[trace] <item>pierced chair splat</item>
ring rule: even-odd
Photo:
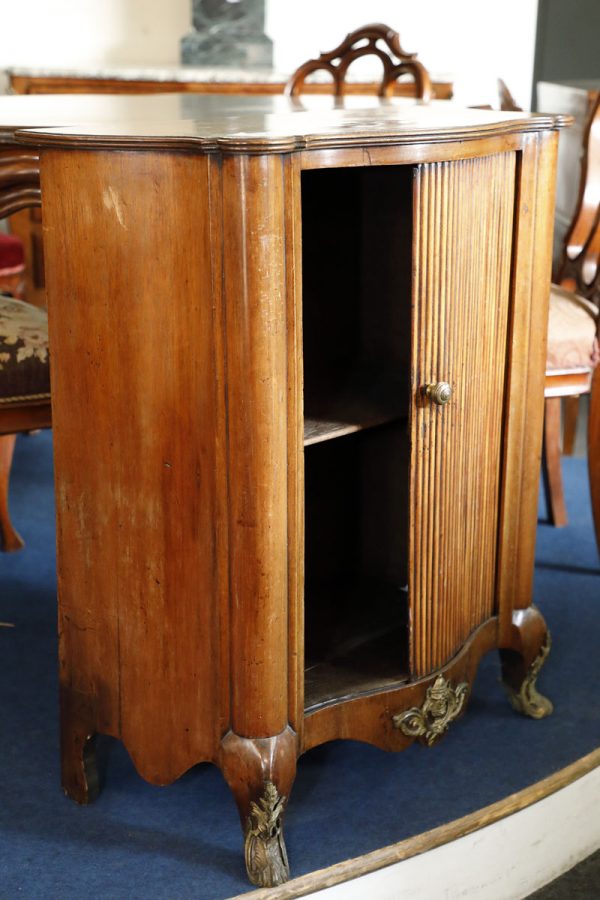
[[[388,26],[380,23],[374,23],[360,28],[348,34],[342,43],[331,51],[321,53],[319,57],[307,61],[296,70],[286,85],[285,94],[290,97],[296,97],[301,94],[307,77],[319,70],[327,71],[333,78],[333,92],[336,97],[341,97],[345,92],[347,72],[351,64],[361,57],[376,56],[381,60],[383,67],[383,75],[378,92],[379,96],[386,97],[393,96],[395,81],[401,76],[407,74],[412,76],[415,81],[416,96],[423,101],[430,101],[432,94],[432,87],[429,75],[425,67],[417,59],[417,53],[408,53],[401,47],[399,34]]]

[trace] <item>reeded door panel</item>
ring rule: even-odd
[[[418,166],[415,177],[414,218],[411,445],[409,578],[411,674],[421,676],[439,667],[452,657],[477,626],[494,614],[500,467],[511,275],[516,154],[506,153],[482,158]]]

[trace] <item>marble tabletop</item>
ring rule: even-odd
[[[198,67],[173,63],[169,65],[92,65],[68,67],[10,67],[5,70],[9,76],[33,78],[62,78],[103,79],[133,81],[221,83],[286,83],[291,73],[286,73],[269,69],[218,67]],[[348,69],[347,81],[360,83],[371,78],[378,80],[381,75],[380,67],[374,66],[371,75],[366,75],[363,69]],[[439,83],[452,83],[452,78],[447,74],[430,74],[432,81]],[[313,79],[318,82],[325,82],[331,79],[325,72],[316,72]]]

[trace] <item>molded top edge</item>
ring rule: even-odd
[[[464,140],[514,133],[555,129],[567,123],[564,117],[463,108],[449,101],[434,101],[428,104],[411,99],[381,100],[375,97],[349,96],[340,102],[329,96],[312,96],[295,101],[281,96],[260,97],[181,94],[165,94],[158,96],[79,97],[77,105],[69,97],[45,111],[39,101],[59,98],[0,98],[0,133],[13,134],[19,142],[40,146],[183,149],[199,152],[278,153],[297,150]],[[31,106],[15,104],[12,110],[4,109],[3,99],[34,100]]]

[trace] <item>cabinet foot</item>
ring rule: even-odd
[[[272,887],[286,882],[290,875],[283,831],[283,815],[296,772],[297,740],[295,733],[288,729],[275,737],[262,739],[246,739],[229,732],[222,742],[221,768],[236,800],[244,836],[244,850],[247,873],[251,882],[260,887]]]
[[[99,781],[96,763],[96,738],[95,729],[86,724],[80,716],[73,715],[73,704],[67,691],[63,691],[61,697],[61,755],[62,785],[66,795],[83,806],[95,801],[99,793]]]
[[[551,647],[551,636],[539,611],[533,607],[527,610],[516,611],[513,616],[512,646],[500,649],[503,684],[511,704],[516,711],[535,719],[541,719],[553,713],[553,703],[537,691],[536,682],[541,669],[549,654]]]
[[[82,805],[86,805],[94,801],[99,793],[99,781],[96,763],[95,740],[95,735],[82,737],[78,735],[72,738],[70,746],[62,751],[62,783],[65,793],[76,802]]]
[[[283,834],[282,818],[287,797],[280,796],[273,782],[266,782],[263,793],[258,802],[251,802],[251,811],[246,824],[244,846],[246,867],[249,879],[253,884],[263,887],[272,887],[286,882],[289,878],[289,866]]]

